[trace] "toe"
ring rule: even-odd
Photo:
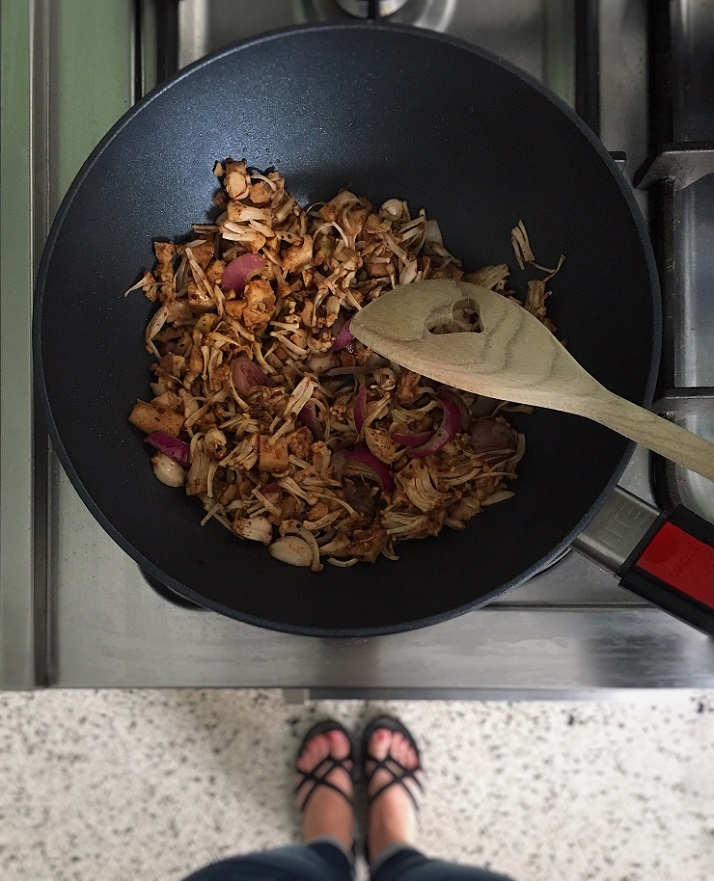
[[[314,769],[319,763],[328,753],[328,745],[325,736],[321,734],[317,734],[311,738],[305,744],[296,764],[299,770],[306,773]]]
[[[418,760],[414,749],[411,744],[410,740],[399,732],[395,737],[392,747],[392,755],[401,765],[410,770],[416,767]]]
[[[395,734],[390,748],[390,754],[395,760],[401,764],[404,764],[404,742],[401,734]]]
[[[350,742],[345,733],[339,730],[334,730],[329,732],[328,737],[331,747],[331,754],[337,759],[344,759],[349,755],[350,749]]]
[[[388,729],[379,728],[371,735],[368,745],[368,749],[370,754],[374,760],[365,762],[365,770],[368,775],[372,774],[376,764],[375,760],[380,761],[386,758],[388,755],[395,756],[396,740],[397,734]],[[386,771],[378,769],[371,780],[369,788],[370,792],[375,791],[383,785],[389,780],[391,775]]]
[[[370,754],[379,760],[384,759],[389,751],[393,735],[389,730],[383,728],[379,728],[371,735],[368,746]]]
[[[401,756],[400,761],[407,769],[413,769],[417,764],[415,751],[407,738],[402,737],[402,740],[400,746],[400,750]]]

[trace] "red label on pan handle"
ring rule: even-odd
[[[636,562],[636,567],[645,571],[686,595],[714,609],[714,546],[706,543],[692,536],[679,527],[670,522],[665,522]]]

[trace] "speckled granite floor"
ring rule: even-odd
[[[523,881],[587,881],[713,881],[714,869],[714,694],[683,694],[662,700],[621,703],[480,703],[402,702],[392,705],[342,701],[288,707],[276,691],[74,691],[0,694],[0,878],[4,881],[128,881],[178,881],[192,869],[225,855],[294,840],[296,825],[285,780],[298,737],[314,719],[330,714],[353,726],[385,708],[397,711],[423,742],[430,794],[423,809],[422,844],[430,853],[490,866]]]

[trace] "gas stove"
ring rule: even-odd
[[[618,587],[613,577],[573,551],[520,588],[482,610],[427,629],[382,638],[338,641],[291,636],[254,628],[190,606],[148,580],[89,515],[50,449],[40,413],[33,407],[30,342],[31,284],[49,224],[71,179],[96,142],[130,105],[166,77],[210,52],[267,30],[314,21],[377,17],[452,34],[501,55],[544,82],[577,110],[616,158],[650,224],[663,282],[665,337],[657,410],[700,434],[714,439],[714,278],[710,220],[714,196],[714,110],[706,77],[707,47],[714,38],[714,10],[707,0],[653,3],[637,0],[272,0],[31,0],[2,6],[2,225],[0,478],[0,686],[275,686],[321,696],[457,696],[492,697],[601,695],[621,689],[714,687],[713,642]],[[681,502],[714,521],[712,484],[637,450],[620,486],[663,508]]]

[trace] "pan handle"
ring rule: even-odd
[[[666,515],[618,486],[588,527],[573,543],[574,548],[596,563],[615,573],[621,585],[710,636],[714,636],[714,525],[680,505]]]

